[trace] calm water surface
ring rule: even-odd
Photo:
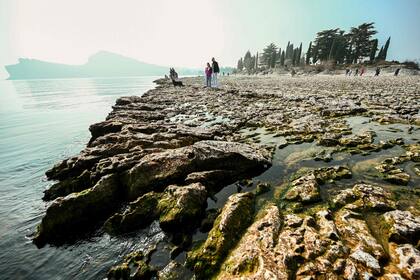
[[[106,275],[106,271],[119,256],[152,239],[162,238],[160,231],[152,226],[146,233],[136,238],[121,238],[115,239],[103,235],[77,244],[58,247],[47,246],[38,250],[32,243],[29,237],[44,214],[47,205],[41,200],[44,190],[52,184],[45,180],[44,172],[60,160],[77,153],[85,146],[90,136],[88,129],[90,124],[104,120],[118,96],[141,95],[146,91],[154,87],[153,81],[157,77],[137,77],[135,78],[38,80],[8,81],[0,81],[0,279],[100,279]]]

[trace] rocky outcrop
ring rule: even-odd
[[[321,77],[316,80],[316,91],[305,79],[236,77],[232,80],[226,78],[222,87],[216,90],[201,87],[197,80],[187,78],[184,88],[174,88],[165,82],[140,97],[119,98],[105,121],[90,126],[92,136],[86,148],[78,154],[60,162],[46,173],[49,179],[58,181],[44,193],[44,199],[50,202],[34,240],[40,246],[102,227],[109,233],[115,235],[158,224],[171,245],[167,253],[173,260],[159,267],[154,267],[148,254],[131,255],[109,272],[109,278],[147,278],[176,279],[184,277],[233,279],[375,279],[415,278],[418,274],[418,214],[416,186],[419,156],[416,123],[420,106],[414,93],[418,82],[405,77],[394,79],[351,79],[351,88],[347,79]],[[353,167],[367,155],[365,162],[371,169],[368,175]],[[379,128],[375,120],[384,123],[388,122],[409,124],[399,128],[388,126]],[[292,169],[313,164],[319,167],[297,172],[288,181]],[[395,155],[403,148],[407,151],[403,155],[383,160],[386,152]],[[275,167],[259,178],[253,178],[271,166],[270,160],[273,155]],[[193,247],[189,246],[207,233],[206,241]],[[390,187],[363,182],[382,183],[382,179],[395,185]],[[305,153],[289,161],[282,157],[293,158],[294,151]],[[226,195],[236,191],[250,191],[231,195],[225,205]],[[179,261],[186,253],[188,268]],[[412,85],[412,93],[404,90],[406,84]],[[399,187],[395,184],[409,185],[410,189]],[[259,211],[254,217],[254,203]],[[333,166],[345,162],[348,166]],[[205,209],[208,200],[211,209]],[[218,192],[228,185],[226,191]]]
[[[129,199],[133,199],[147,192],[163,186],[171,182],[175,182],[183,180],[191,173],[203,171],[224,169],[234,173],[237,179],[242,175],[249,176],[248,172],[257,174],[270,166],[268,155],[264,155],[264,150],[259,151],[248,145],[233,142],[211,141],[200,141],[193,145],[182,148],[170,150],[160,153],[151,154],[146,156],[135,166],[125,174],[123,180],[127,186],[127,194]]]
[[[84,231],[117,209],[123,199],[121,186],[116,175],[107,175],[100,180],[95,186],[87,190],[69,195],[63,198],[57,198],[47,209],[46,213],[37,229],[34,239],[35,244],[42,246],[47,242],[59,242],[73,234]]]
[[[189,252],[187,258],[187,266],[191,268],[199,279],[207,279],[213,275],[217,270],[229,251],[236,243],[240,237],[243,230],[249,225],[252,220],[254,205],[254,194],[247,192],[249,193],[241,193],[230,196],[222,211],[214,223],[213,227],[209,233],[207,239],[203,244]]]
[[[401,243],[410,243],[417,244],[420,239],[420,216],[415,216],[408,211],[395,210],[386,213],[383,215],[385,220],[390,227],[388,235],[389,235],[389,240],[394,242]]]
[[[154,220],[159,219],[161,229],[168,231],[179,231],[179,227],[184,228],[194,226],[194,221],[197,221],[203,214],[206,204],[206,191],[204,186],[198,183],[194,183],[186,186],[178,186],[172,185],[167,187],[163,193],[150,192],[140,197],[135,201],[129,204],[128,208],[122,213],[118,213],[109,218],[105,225],[108,232],[113,233],[121,233],[131,231],[146,226]]]
[[[351,178],[351,174],[350,170],[346,167],[340,166],[335,166],[333,167],[329,167],[312,170],[307,172],[302,176],[294,180],[290,183],[290,187],[284,196],[284,199],[294,201],[305,203],[312,203],[321,200],[320,191],[319,185],[328,182],[345,178]]]
[[[63,237],[73,232],[84,232],[88,220],[92,225],[116,211],[123,203],[133,201],[125,213],[115,215],[107,223],[106,228],[111,232],[123,232],[135,229],[146,225],[159,216],[162,228],[167,229],[184,224],[186,220],[198,217],[201,210],[205,206],[206,192],[204,185],[195,184],[181,188],[167,186],[173,183],[180,183],[191,180],[193,174],[199,172],[216,173],[223,169],[228,174],[231,180],[237,180],[261,172],[270,166],[269,156],[266,150],[245,144],[212,140],[197,142],[193,145],[150,154],[143,157],[130,169],[121,173],[106,175],[93,187],[80,192],[71,194],[63,198],[59,197],[52,203],[41,223],[35,240],[44,240],[40,244],[47,242],[52,238]],[[222,187],[226,182],[226,177],[216,177],[210,178],[214,185],[217,181]],[[203,177],[201,181],[206,182],[208,178]],[[163,196],[159,193],[165,190]]]

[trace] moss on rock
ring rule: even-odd
[[[247,192],[249,193],[241,193],[230,196],[228,201],[224,207],[221,213],[217,218],[212,229],[209,233],[206,241],[202,245],[188,253],[187,258],[187,266],[193,269],[198,279],[210,279],[216,272],[229,251],[237,242],[240,238],[242,232],[252,221],[254,209],[254,194]]]

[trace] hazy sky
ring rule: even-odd
[[[237,59],[249,49],[253,52],[261,50],[268,43],[273,42],[283,47],[290,40],[296,44],[303,42],[305,51],[310,40],[314,38],[317,31],[329,28],[341,27],[346,30],[364,22],[375,21],[380,43],[382,45],[388,36],[392,36],[389,59],[420,59],[420,0],[257,0],[118,0],[0,0],[0,78],[8,77],[2,65],[16,63],[18,57],[37,58],[43,60],[73,64],[82,64],[87,60],[88,56],[100,50],[105,50],[122,54],[143,61],[163,65],[201,67],[213,56],[217,57],[221,65],[236,65]]]

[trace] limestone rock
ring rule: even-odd
[[[239,193],[230,196],[221,213],[217,218],[212,229],[209,233],[206,241],[202,245],[188,253],[187,258],[187,266],[191,267],[199,279],[205,279],[213,274],[217,270],[229,251],[236,243],[240,237],[241,232],[249,225],[252,220],[252,216],[254,207],[254,195],[251,193]]]
[[[394,210],[384,214],[385,221],[390,225],[389,234],[389,240],[399,243],[403,243],[407,242],[411,243],[416,244],[420,238],[420,216],[415,216],[408,211]]]

